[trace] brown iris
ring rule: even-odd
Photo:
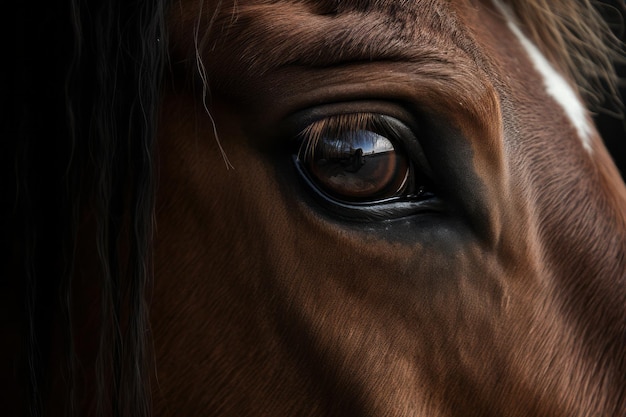
[[[303,133],[303,141],[298,157],[308,174],[312,182],[328,195],[338,200],[355,203],[371,203],[397,196],[405,189],[409,173],[409,163],[407,158],[385,134],[376,130],[371,117],[358,115],[338,116],[338,120],[327,120],[320,126],[313,126]]]

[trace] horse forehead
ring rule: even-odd
[[[522,46],[536,71],[542,80],[545,91],[563,111],[569,122],[576,132],[585,150],[590,153],[592,152],[592,136],[594,132],[588,113],[580,98],[565,78],[558,72],[541,52],[524,34],[519,28],[512,10],[500,0],[492,0],[495,6],[506,20],[508,27]]]
[[[287,65],[299,64],[316,66],[363,60],[398,59],[411,59],[415,53],[439,53],[453,50],[473,56],[477,50],[463,25],[458,22],[458,11],[465,5],[465,1],[450,2],[439,0],[406,1],[372,0],[313,1],[297,0],[269,1],[263,0],[242,0],[237,2],[219,1],[212,9],[204,10],[193,7],[185,7],[185,15],[175,13],[178,27],[195,28],[197,37],[200,32],[208,42],[213,56],[221,49],[231,57],[235,57],[244,68],[233,68],[254,73],[263,73],[270,69]],[[215,59],[215,65],[223,65],[221,61]],[[182,42],[188,42],[191,38],[187,35]]]
[[[542,83],[544,92],[561,109],[586,150],[590,152],[593,132],[586,109],[572,87],[551,65],[535,45],[528,40],[515,23],[515,17],[497,0],[480,2],[489,9],[479,8],[484,12],[503,15],[507,24],[502,27],[476,30],[478,7],[471,1],[420,0],[415,1],[381,0],[316,0],[285,0],[279,1],[255,0],[219,1],[199,9],[191,3],[182,8],[184,14],[174,13],[175,27],[187,27],[177,38],[188,44],[193,38],[195,52],[200,54],[212,80],[228,88],[238,89],[233,84],[247,86],[248,78],[260,80],[264,74],[289,66],[312,67],[325,67],[347,63],[374,61],[397,61],[418,62],[426,64],[437,62],[436,71],[444,75],[472,73],[473,77],[486,80],[503,94],[509,89],[501,84],[509,77],[498,73],[499,66],[491,64],[503,57],[494,56],[492,49],[485,49],[483,43],[489,44],[494,41],[483,36],[499,38],[502,34],[493,32],[508,28],[514,37],[506,36],[519,44],[535,76],[522,81]],[[461,92],[471,101],[480,95],[480,88],[474,89],[475,83],[453,82],[454,86],[446,89]],[[190,27],[196,32],[188,37]],[[450,76],[459,81],[462,76]]]
[[[472,28],[477,10],[470,1],[419,0],[415,1],[366,1],[354,0],[335,2],[293,0],[271,1],[258,0],[224,1],[199,9],[196,3],[190,0],[180,11],[173,9],[170,15],[172,30],[171,53],[175,60],[199,63],[215,95],[223,92],[230,97],[242,97],[243,102],[253,102],[256,107],[247,112],[252,115],[259,109],[256,102],[266,97],[278,98],[298,95],[300,90],[322,86],[348,89],[347,83],[355,84],[357,80],[349,75],[315,83],[308,78],[322,73],[321,68],[337,74],[342,71],[364,76],[360,80],[361,89],[371,86],[380,88],[369,93],[388,96],[395,93],[380,90],[383,84],[393,84],[405,93],[415,85],[414,81],[389,79],[389,71],[374,71],[375,63],[404,63],[411,67],[403,70],[405,75],[420,73],[440,86],[447,99],[474,104],[490,90],[495,77],[490,57],[476,41]]]

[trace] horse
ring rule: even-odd
[[[593,123],[592,114],[605,97],[617,99],[612,61],[622,56],[619,43],[589,1],[501,0],[179,0],[170,2],[72,1],[48,20],[53,5],[42,6],[40,20],[21,29],[48,28],[57,37],[21,41],[42,53],[19,52],[24,67],[15,140],[6,145],[3,185],[12,202],[2,209],[6,240],[2,265],[3,347],[1,404],[7,415],[176,416],[626,416],[626,188]],[[43,73],[51,80],[33,84],[30,75]]]

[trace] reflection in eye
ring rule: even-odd
[[[368,114],[350,114],[330,117],[311,124],[300,135],[302,141],[298,155],[298,159],[314,184],[331,197],[341,201],[353,203],[371,203],[402,195],[407,187],[411,165],[408,158],[401,148],[392,126],[386,126],[386,120],[380,116]]]

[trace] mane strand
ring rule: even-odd
[[[2,205],[2,226],[7,245],[2,264],[2,288],[21,301],[14,303],[19,315],[16,321],[21,340],[13,342],[8,352],[16,363],[15,375],[8,378],[16,388],[5,395],[7,407],[15,407],[15,414],[37,416],[48,414],[50,406],[64,415],[74,416],[85,402],[90,403],[95,395],[96,415],[143,416],[150,415],[148,296],[151,284],[151,253],[154,205],[154,168],[153,154],[163,72],[166,64],[165,0],[151,2],[115,0],[75,1],[42,5],[36,11],[22,7],[19,12],[17,30],[18,47],[13,62],[20,62],[13,104],[17,117],[8,118],[6,152],[1,154],[3,174],[2,185],[9,202]],[[98,383],[95,393],[84,387],[84,380],[77,358],[77,345],[83,335],[76,334],[73,286],[80,271],[74,271],[78,245],[97,246],[99,261],[96,277],[87,277],[101,293],[100,337],[96,371]],[[81,233],[88,217],[95,218],[97,234]]]

